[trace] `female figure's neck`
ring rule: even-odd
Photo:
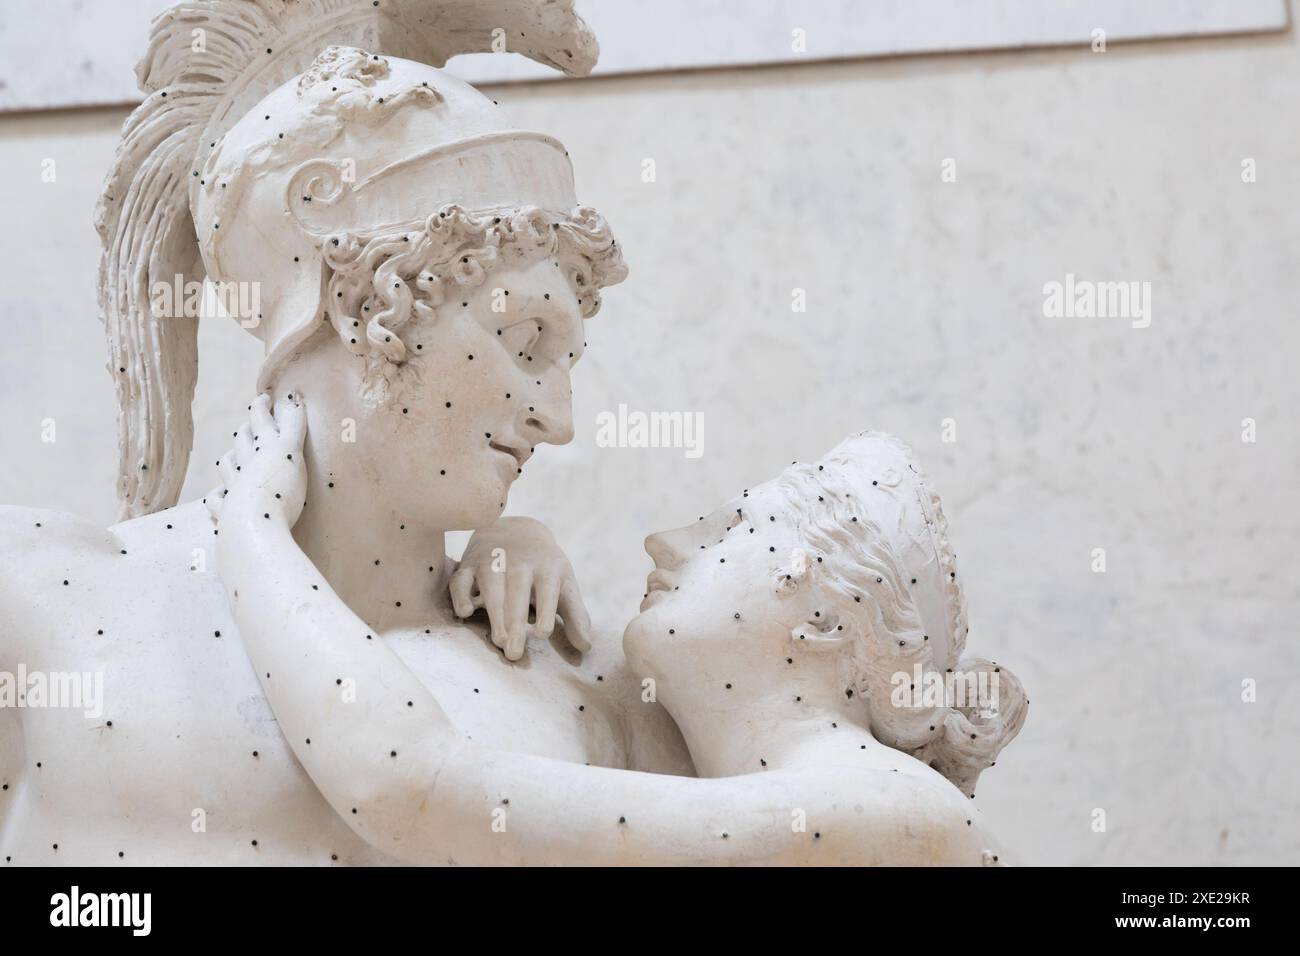
[[[692,667],[694,674],[682,678],[691,688],[683,695],[675,680],[659,679],[660,697],[682,732],[700,777],[720,777],[772,770],[841,763],[860,766],[884,748],[863,725],[860,702],[845,695],[838,687],[839,678],[836,654],[795,654],[788,665],[783,655],[776,670],[765,655],[733,662],[734,667]],[[698,673],[724,673],[729,670],[737,676],[733,680],[700,684]],[[771,646],[762,636],[755,636],[749,647]]]
[[[797,769],[802,767],[865,766],[885,748],[858,721],[850,719],[838,709],[814,706],[777,715],[755,706],[719,719],[716,713],[703,722],[689,721],[703,732],[697,733],[682,730],[698,774],[702,777],[721,777],[768,771]]]

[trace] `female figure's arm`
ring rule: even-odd
[[[277,408],[275,422],[264,399],[253,408],[259,451],[240,433],[240,475],[227,466],[228,494],[221,507],[218,547],[221,574],[245,645],[285,736],[318,788],[344,820],[371,845],[404,861],[523,864],[869,863],[874,848],[899,864],[899,835],[913,829],[917,862],[935,861],[935,854],[978,863],[977,838],[963,826],[934,828],[936,803],[904,775],[857,771],[761,774],[705,780],[592,767],[482,747],[458,732],[432,695],[380,637],[346,607],[293,540],[290,529],[301,510],[305,477],[300,459],[305,418],[301,407]]]

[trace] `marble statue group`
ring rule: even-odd
[[[0,584],[0,670],[102,674],[101,710],[0,707],[0,856],[5,864],[552,864],[1001,865],[1006,857],[974,807],[976,783],[1022,726],[1028,701],[1009,669],[965,653],[968,628],[962,583],[938,496],[908,447],[891,435],[866,430],[721,502],[699,502],[700,521],[649,535],[646,598],[619,641],[593,631],[573,569],[545,525],[502,513],[535,448],[572,440],[571,377],[605,290],[628,276],[620,246],[602,213],[578,203],[569,153],[553,136],[515,127],[493,101],[441,69],[448,57],[498,44],[575,76],[592,69],[597,43],[569,0],[212,0],[178,5],[157,18],[138,74],[145,101],[129,116],[95,219],[103,245],[99,296],[119,406],[119,522],[106,529],[62,513],[0,508],[7,544]],[[231,393],[244,418],[203,499],[177,503],[192,444],[197,318],[159,307],[156,287],[203,280],[256,287],[251,314],[234,316],[266,349],[259,377]],[[446,557],[446,532],[474,531],[461,561]]]

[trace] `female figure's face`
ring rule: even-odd
[[[642,675],[654,677],[666,701],[690,693],[735,693],[737,701],[788,683],[784,677],[793,631],[801,626],[833,631],[837,623],[831,607],[819,607],[815,591],[796,571],[799,538],[787,522],[781,497],[770,483],[751,490],[690,525],[648,536],[644,545],[655,563],[639,613],[624,632],[624,653]]]

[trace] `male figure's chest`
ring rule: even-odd
[[[510,662],[488,641],[474,620],[466,626],[388,635],[384,638],[429,689],[455,725],[470,738],[488,747],[592,765],[623,767],[627,764],[626,744],[619,714],[593,685],[594,676],[584,673],[575,661],[565,659],[548,641],[530,640],[527,656],[519,662]]]
[[[0,861],[32,863],[384,863],[326,803],[284,739],[244,648],[218,580],[188,572],[161,574],[128,601],[110,579],[95,577],[95,584],[61,606],[48,601],[30,621],[24,651],[26,670],[62,687],[81,686],[76,701],[47,692],[40,705],[18,709],[22,747],[0,808]],[[385,636],[465,734],[486,745],[581,763],[625,767],[626,749],[618,717],[575,666],[545,642],[533,642],[523,663],[510,664],[472,625],[427,635],[423,630]]]

